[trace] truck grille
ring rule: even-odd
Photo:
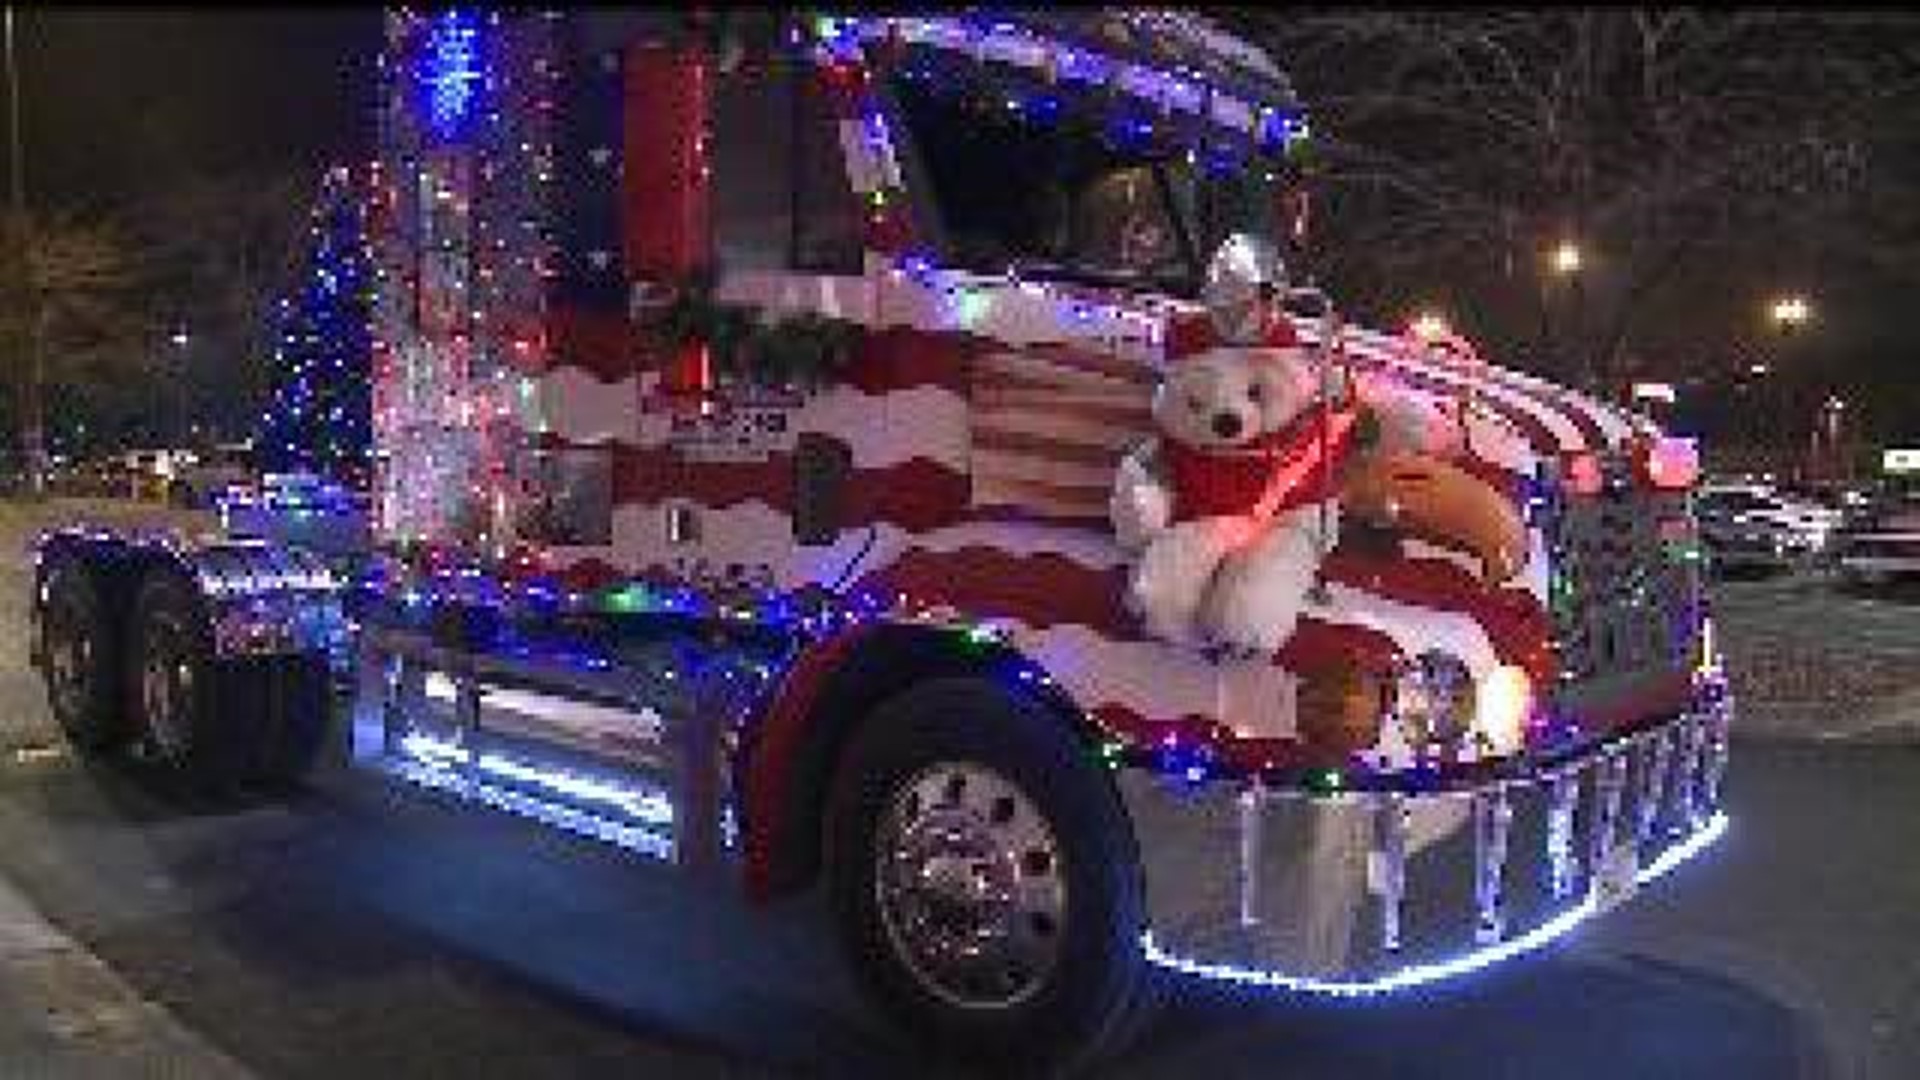
[[[1540,521],[1550,556],[1550,604],[1563,684],[1590,684],[1598,680],[1653,675],[1686,669],[1692,654],[1700,588],[1697,533],[1685,492],[1642,488],[1635,481],[1627,460],[1615,458],[1603,461],[1601,490],[1593,494],[1572,493],[1550,478],[1544,485]]]

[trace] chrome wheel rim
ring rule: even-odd
[[[1058,844],[1049,823],[1020,787],[991,768],[972,762],[944,762],[922,770],[894,791],[875,837],[875,892],[882,923],[894,951],[923,989],[951,1005],[975,1010],[1016,1007],[1040,991],[1057,965],[1064,939],[1068,900]]]
[[[148,737],[157,750],[169,757],[178,756],[188,747],[189,715],[194,685],[193,667],[184,650],[179,647],[172,627],[157,621],[151,626],[141,676],[141,696]]]

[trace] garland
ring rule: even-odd
[[[812,389],[832,383],[850,364],[866,329],[859,324],[806,311],[762,322],[753,306],[720,302],[713,298],[711,282],[698,282],[684,291],[658,315],[651,330],[671,353],[689,345],[706,344],[717,373],[763,386],[791,386]]]

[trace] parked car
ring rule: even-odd
[[[299,546],[329,557],[363,552],[370,542],[371,503],[367,495],[330,479],[308,472],[266,474],[255,484],[233,486],[224,491],[216,504],[222,526],[230,535],[263,539]]]
[[[1763,550],[1779,549],[1773,559],[1781,566],[1826,554],[1833,534],[1845,519],[1842,512],[1790,497],[1770,484],[1747,482],[1703,484],[1695,497],[1703,534],[1711,553],[1717,545],[1726,553],[1745,559],[1758,558]]]
[[[191,451],[161,448],[157,449],[138,449],[127,451],[121,458],[127,485],[116,494],[136,499],[164,500],[170,497],[173,483],[177,475],[197,459]]]
[[[1779,520],[1753,516],[1731,508],[1726,499],[1697,503],[1699,531],[1712,569],[1718,572],[1780,572],[1805,564],[1817,553],[1809,533]]]
[[[1877,584],[1895,577],[1920,575],[1920,487],[1888,494],[1878,501],[1869,512],[1848,526],[1836,540],[1835,552],[1843,579],[1852,584]]]
[[[250,488],[256,481],[251,443],[218,445],[175,468],[168,490],[169,501],[175,505],[194,508],[215,508],[220,494],[236,488]]]

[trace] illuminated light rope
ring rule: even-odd
[[[1597,898],[1591,891],[1576,906],[1522,935],[1448,959],[1403,967],[1379,978],[1368,980],[1328,980],[1220,963],[1211,963],[1171,954],[1160,947],[1149,930],[1140,937],[1145,957],[1151,964],[1183,974],[1245,987],[1347,998],[1375,997],[1467,975],[1539,949],[1563,937],[1602,910]],[[1724,835],[1730,820],[1723,811],[1682,842],[1670,848],[1635,874],[1635,888],[1646,887],[1705,851]]]
[[[436,129],[441,135],[450,135],[469,115],[475,95],[475,86],[482,79],[475,39],[478,31],[470,22],[469,14],[460,10],[449,10],[434,21],[431,28],[422,78],[428,90],[430,114]]]
[[[494,752],[481,753],[475,762],[480,770],[505,780],[536,786],[558,795],[606,806],[652,826],[671,827],[674,821],[674,808],[671,800],[663,794],[628,785],[610,783],[559,770],[540,767]],[[457,743],[414,732],[402,738],[401,749],[410,756],[438,767],[456,766],[467,761],[469,753]]]
[[[463,798],[659,860],[670,861],[674,854],[672,839],[647,827],[626,824],[515,790],[483,782],[472,783],[441,762],[403,757],[382,766],[388,773],[415,784]]]
[[[1051,63],[1060,80],[1119,90],[1166,111],[1177,109],[1252,136],[1265,148],[1285,148],[1310,136],[1306,119],[1295,109],[1252,103],[1203,85],[1197,77],[1174,74],[1106,55],[1095,50],[1049,39],[1013,23],[995,22],[989,26],[969,25],[967,20],[948,17],[822,18],[815,23],[823,54],[829,58],[850,59],[861,41],[884,42],[892,35],[909,44],[931,46],[975,59],[1044,71]]]

